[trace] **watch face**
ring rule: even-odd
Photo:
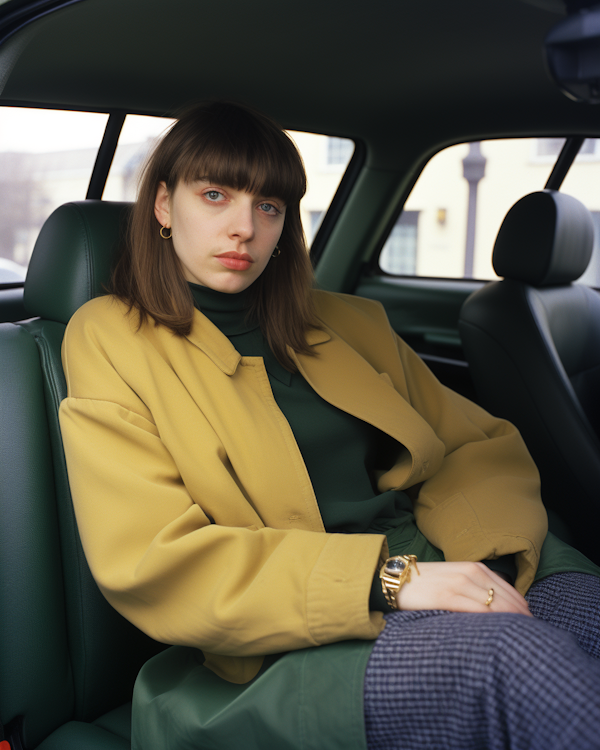
[[[398,558],[390,558],[386,563],[385,568],[385,572],[390,575],[395,576],[399,576],[402,571],[406,568],[406,563],[402,560]]]

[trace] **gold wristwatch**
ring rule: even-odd
[[[386,560],[379,573],[383,592],[388,605],[395,610],[399,609],[397,601],[397,595],[404,583],[410,581],[411,567],[413,564],[419,576],[420,575],[417,565],[417,556],[410,554],[391,557]]]

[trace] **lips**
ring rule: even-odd
[[[214,257],[222,264],[222,265],[231,270],[244,271],[249,269],[254,262],[251,256],[245,253],[227,252]]]
[[[239,253],[234,251],[230,251],[221,254],[215,257],[222,258],[229,258],[239,260],[245,260],[253,263],[253,258],[249,254],[245,253]]]

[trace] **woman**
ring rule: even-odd
[[[143,667],[134,698],[133,747],[404,747],[595,747],[600,727],[600,661],[600,645],[598,568],[547,533],[537,472],[515,429],[440,385],[416,355],[393,334],[380,306],[368,300],[314,291],[298,212],[306,181],[300,157],[288,137],[267,118],[234,105],[214,103],[196,107],[181,118],[158,146],[145,170],[127,244],[114,273],[112,295],[92,300],[73,317],[65,336],[63,359],[69,392],[60,412],[73,497],[89,567],[110,604],[158,641],[177,645]],[[555,625],[575,631],[578,642]]]

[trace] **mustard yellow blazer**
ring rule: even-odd
[[[243,684],[256,675],[264,655],[355,638],[375,639],[385,625],[382,615],[367,608],[373,574],[388,551],[384,535],[326,534],[308,474],[290,427],[274,401],[261,357],[241,357],[226,337],[198,310],[189,337],[179,337],[150,321],[137,330],[138,316],[109,295],[86,303],[69,322],[62,349],[69,396],[61,404],[60,419],[74,504],[85,553],[94,576],[108,601],[133,623],[159,641],[201,648],[209,667],[226,679]],[[318,394],[333,405],[381,429],[399,442],[396,464],[380,467],[378,490],[408,489],[420,531],[451,560],[482,560],[515,553],[518,566],[517,588],[524,593],[532,582],[548,526],[535,467],[516,429],[441,385],[413,351],[394,334],[379,303],[350,296],[315,291],[316,308],[324,329],[311,331],[307,338],[316,356],[295,356],[298,369]]]

